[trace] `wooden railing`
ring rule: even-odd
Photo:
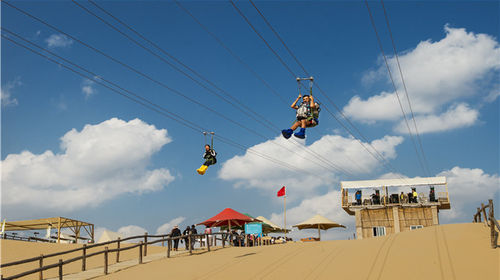
[[[500,225],[494,216],[494,210],[493,201],[491,198],[486,206],[483,202],[480,208],[478,207],[476,212],[473,217],[473,223],[481,223],[483,219],[486,226],[490,227],[491,241],[491,247],[494,249],[498,247],[498,237],[500,229]],[[488,209],[488,214],[486,213],[486,209]]]
[[[81,248],[77,248],[65,251],[49,254],[3,264],[0,265],[0,268],[2,268],[34,262],[39,262],[39,268],[34,269],[20,273],[7,277],[0,276],[0,280],[6,280],[15,279],[37,273],[39,274],[39,279],[43,279],[43,271],[54,268],[58,268],[58,273],[59,279],[63,279],[63,266],[78,261],[82,262],[81,272],[87,270],[86,263],[88,258],[100,255],[104,255],[104,264],[103,266],[104,274],[108,274],[108,263],[109,253],[116,253],[116,262],[120,262],[120,252],[123,251],[138,248],[138,261],[140,265],[143,260],[143,256],[147,256],[147,250],[148,246],[157,243],[162,242],[162,247],[167,241],[167,258],[169,258],[172,247],[172,241],[178,239],[187,239],[190,254],[192,254],[193,247],[192,243],[199,239],[201,245],[201,240],[205,237],[205,246],[209,252],[211,246],[216,246],[218,241],[222,241],[222,247],[225,247],[227,241],[231,247],[233,238],[232,234],[222,233],[214,233],[210,235],[206,234],[187,235],[172,237],[168,234],[162,235],[148,235],[146,232],[144,235],[134,236],[91,245],[84,244]],[[59,259],[57,263],[46,265],[43,264],[45,259],[72,253],[82,251],[82,256],[75,257],[67,260]],[[137,244],[125,247],[121,247],[119,243],[134,239],[143,239]],[[104,246],[104,250],[87,254],[88,249],[94,248]],[[117,249],[108,249],[107,245],[117,243]],[[160,239],[148,241],[148,238],[160,238]],[[219,234],[220,238],[216,238]],[[212,238],[212,242],[208,241]]]

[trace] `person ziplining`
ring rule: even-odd
[[[315,102],[312,94],[313,76],[308,78],[297,78],[299,93],[299,95],[295,101],[291,104],[291,108],[296,109],[296,120],[293,124],[290,129],[286,129],[282,130],[282,134],[284,138],[289,139],[293,135],[298,138],[303,139],[305,138],[305,131],[307,127],[313,127],[319,124],[319,110],[320,112],[319,104]],[[301,88],[301,80],[310,80],[309,95],[302,96],[300,88]],[[299,132],[292,134],[298,127],[300,127]],[[298,101],[302,98],[300,106],[297,105]]]
[[[206,140],[207,132],[203,132],[203,133],[205,137],[205,147],[204,145],[205,150],[203,156],[205,160],[205,161],[197,171],[199,175],[204,175],[208,167],[208,166],[216,164],[217,160],[216,158],[217,154],[214,149],[213,146],[213,142],[214,132],[210,132],[211,136],[211,145],[208,144]]]

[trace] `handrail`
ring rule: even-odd
[[[85,249],[83,248],[89,249],[119,242],[122,242],[133,239],[143,238],[146,236],[151,237],[155,237],[168,236],[171,234],[166,234],[164,235],[141,235],[129,237],[122,239],[113,240],[100,243],[92,244],[85,247],[81,247],[64,251],[54,253],[50,254],[26,259],[12,262],[3,264],[0,264],[0,268],[2,268],[14,265],[22,264],[35,261],[39,261],[42,257],[43,259],[61,255],[72,253],[78,251]]]
[[[1,265],[2,267],[6,267],[14,265],[27,263],[38,260],[44,260],[44,258],[51,257],[83,250],[83,255],[68,259],[64,261],[60,258],[58,263],[51,264],[43,266],[41,261],[40,262],[40,267],[14,275],[7,277],[0,276],[1,280],[15,279],[39,272],[42,279],[42,272],[49,269],[59,267],[59,277],[63,277],[63,266],[76,261],[82,260],[82,270],[85,270],[85,259],[105,253],[104,272],[106,275],[108,271],[108,254],[110,253],[117,252],[117,262],[119,262],[118,257],[119,252],[128,250],[139,247],[139,263],[142,263],[142,252],[146,256],[147,245],[166,241],[168,242],[167,257],[170,257],[171,243],[172,240],[183,239],[188,239],[190,244],[197,238],[206,238],[206,246],[208,251],[210,251],[210,246],[209,234],[191,234],[172,237],[168,234],[162,235],[146,235],[129,237],[124,239],[120,239],[82,247],[55,253],[13,262]],[[120,244],[121,241],[142,238],[147,239],[148,237],[157,238],[162,238],[160,239],[143,242],[125,247],[120,247],[113,249],[108,249],[107,246],[104,250],[86,254],[86,249],[92,248],[114,243]],[[241,246],[241,241],[246,240],[245,244],[248,244],[247,236],[235,236],[231,233],[218,232],[219,233],[212,233],[214,243],[218,240],[222,241],[222,247],[225,247],[225,241],[227,241],[231,247],[231,241],[238,240]],[[221,238],[217,238],[217,235],[221,235]],[[190,254],[192,254],[191,248],[190,246]]]
[[[84,254],[80,256],[65,260],[60,259],[58,263],[50,264],[14,275],[7,277],[2,277],[0,274],[0,279],[5,280],[15,279],[35,273],[41,273],[45,270],[51,269],[59,266],[59,273],[62,278],[62,266],[82,259],[85,263],[85,259],[102,254],[106,254],[113,252],[117,252],[117,253],[135,248],[140,247],[139,263],[142,263],[142,259],[143,245],[144,247],[144,255],[146,255],[146,245],[165,241],[169,242],[168,249],[168,256],[170,256],[170,245],[172,240],[188,238],[188,239],[193,240],[200,237],[207,237],[209,234],[193,234],[171,237],[170,234],[160,235],[149,235],[146,233],[145,235],[128,237],[128,238],[114,240],[110,241],[83,247],[55,253],[26,259],[0,265],[1,268],[21,264],[27,263],[47,258],[97,247],[114,243],[119,243],[123,241],[140,238],[148,239],[148,237],[157,238],[162,238],[157,240],[153,240],[146,242],[141,242],[137,244],[125,247],[121,247],[113,249],[108,249],[106,246],[104,250],[88,254]],[[229,237],[228,241],[233,239],[233,235],[229,233],[217,232],[219,233],[211,233],[217,241],[217,235],[221,235],[222,244],[224,248],[224,241]],[[107,273],[107,260],[105,262],[105,273]],[[85,270],[85,266],[82,266],[82,270]],[[206,248],[209,248],[208,243]]]

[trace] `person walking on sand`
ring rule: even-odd
[[[175,225],[170,234],[171,238],[174,238],[182,235],[181,231],[180,230],[177,225]],[[178,251],[178,246],[180,239],[174,239],[174,247],[173,245],[174,251]]]
[[[195,225],[192,225],[190,230],[191,234],[194,235],[198,234],[197,229],[196,230]],[[196,240],[197,239],[193,236],[192,235],[191,240],[191,249],[194,249],[194,244]]]
[[[189,226],[187,226],[185,230],[182,233],[183,237],[184,236],[183,240],[184,239],[185,246],[186,250],[189,250],[189,239],[188,235],[189,235],[191,230]]]

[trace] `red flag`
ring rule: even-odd
[[[286,187],[284,186],[277,192],[277,196],[280,197],[285,195],[286,193]]]

